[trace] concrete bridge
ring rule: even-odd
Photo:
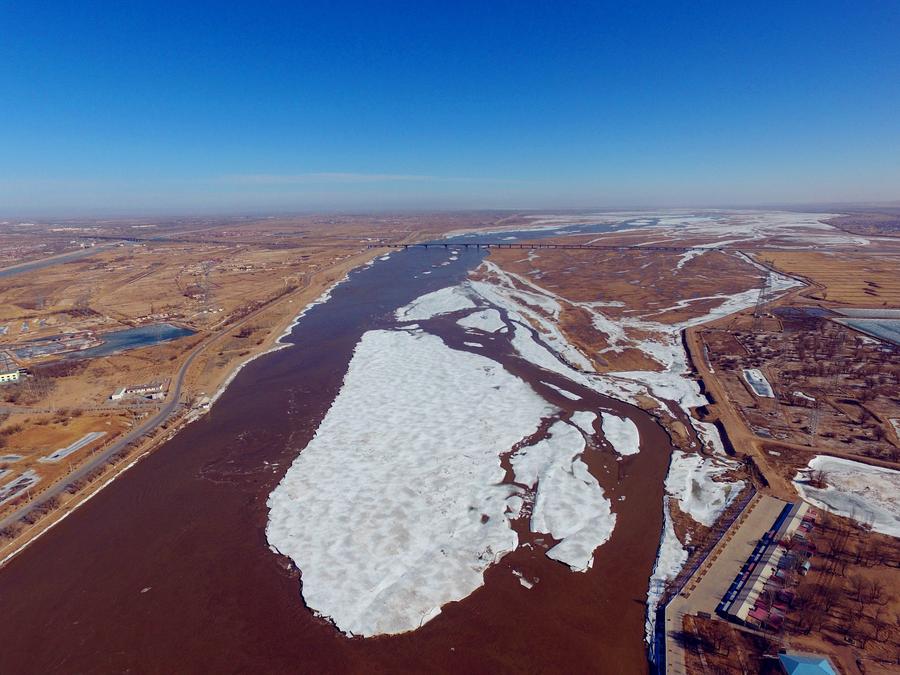
[[[490,242],[480,243],[457,243],[432,242],[428,243],[392,244],[385,243],[377,244],[368,244],[367,248],[374,249],[387,248],[398,249],[421,248],[438,248],[462,250],[473,249],[514,249],[539,250],[552,249],[612,251],[616,252],[637,251],[684,253],[692,251],[701,251],[705,252],[714,251],[742,250],[755,247],[701,246],[688,247],[682,246],[641,245],[607,245],[583,244],[529,243]]]

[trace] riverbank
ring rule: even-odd
[[[334,290],[331,300],[308,311],[286,341],[298,344],[298,349],[282,349],[252,362],[233,380],[212,409],[132,467],[125,478],[113,482],[7,565],[0,574],[0,593],[7,611],[0,624],[12,647],[0,654],[0,668],[16,671],[23,667],[91,672],[128,669],[139,662],[152,671],[250,668],[264,662],[269,672],[406,671],[458,672],[488,667],[502,673],[533,668],[539,655],[541,667],[583,670],[606,663],[610,671],[639,672],[645,669],[642,599],[656,551],[656,533],[661,525],[660,501],[666,465],[667,434],[639,410],[568,383],[561,375],[542,371],[497,344],[496,349],[456,327],[434,328],[453,350],[483,351],[566,410],[602,407],[634,419],[646,448],[621,460],[613,449],[596,445],[585,451],[584,461],[616,511],[616,529],[584,573],[547,557],[557,538],[530,532],[527,515],[514,524],[521,546],[485,571],[484,585],[464,599],[443,605],[439,616],[414,632],[363,640],[346,637],[299,601],[300,572],[268,548],[264,535],[269,515],[267,499],[301,450],[308,445],[341,387],[353,351],[364,333],[393,323],[393,311],[428,292],[460,283],[483,258],[483,252],[451,254],[443,250],[399,253],[357,272]],[[544,382],[581,394],[581,402],[572,401]],[[91,618],[74,625],[65,618],[75,613]]]
[[[378,249],[370,249],[352,256],[331,267],[310,275],[303,286],[285,294],[220,331],[193,345],[177,364],[179,370],[189,363],[180,386],[173,386],[169,396],[177,396],[179,407],[155,428],[146,430],[137,441],[130,443],[108,460],[96,467],[86,480],[82,478],[76,489],[59,491],[60,486],[66,486],[67,476],[39,485],[39,489],[26,504],[31,510],[20,514],[18,518],[36,517],[33,523],[26,523],[0,547],[0,568],[44,534],[166,441],[171,439],[187,424],[194,421],[207,412],[243,368],[250,362],[275,350],[290,346],[282,341],[302,314],[332,288],[346,278],[350,271],[367,263],[384,253]],[[224,349],[204,359],[202,355],[230,341],[251,320],[257,325],[254,333],[264,335],[251,345],[226,355]],[[46,507],[41,505],[42,495],[51,490],[60,492],[45,501]],[[91,461],[89,456],[82,461]]]

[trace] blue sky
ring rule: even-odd
[[[0,1],[0,214],[227,212],[417,208],[539,208],[899,200],[900,191],[900,2],[882,2],[492,2],[254,2],[253,3]]]

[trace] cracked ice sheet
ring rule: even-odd
[[[462,310],[476,308],[475,304],[462,286],[452,286],[420,296],[405,306],[398,309],[395,314],[397,319],[401,321],[410,321],[425,320],[438,315]]]
[[[810,460],[807,468],[800,471],[794,478],[794,485],[803,498],[818,507],[858,521],[871,524],[872,530],[895,537],[900,537],[900,471],[879,467],[841,458],[818,455]],[[811,471],[822,471],[827,486],[823,489],[813,487],[806,482]]]
[[[597,414],[590,411],[575,411],[570,418],[570,422],[574,424],[588,437],[592,437],[595,432],[594,427],[594,423],[597,418]]]
[[[340,630],[356,635],[390,634],[413,630],[437,615],[445,603],[466,597],[483,583],[483,572],[518,544],[506,514],[511,488],[500,484],[505,474],[498,456],[537,429],[541,418],[555,412],[529,385],[484,356],[450,349],[435,335],[378,330],[365,333],[357,346],[343,386],[311,442],[303,450],[269,498],[268,540],[273,547],[291,558],[302,572],[302,593],[309,608],[332,619]]]
[[[611,511],[611,503],[580,457],[585,448],[585,439],[581,432],[572,425],[559,420],[549,430],[550,435],[532,446],[521,448],[511,460],[517,482],[533,487],[537,483],[537,491],[530,526],[532,532],[549,534],[560,542],[545,554],[567,565],[574,571],[585,571],[593,565],[593,551],[607,541],[613,532],[616,516]]]
[[[486,332],[493,333],[505,328],[506,324],[504,323],[500,314],[496,309],[490,308],[467,315],[456,322],[464,328],[472,328]]]
[[[602,432],[617,453],[621,456],[637,454],[640,449],[640,438],[638,428],[630,418],[623,418],[607,413],[602,413]]]

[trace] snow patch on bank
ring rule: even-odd
[[[810,460],[806,469],[801,470],[794,478],[794,484],[803,498],[818,507],[869,525],[875,531],[895,537],[900,537],[900,471],[879,467],[841,458],[819,455]],[[821,472],[826,488],[816,488],[808,483],[812,472]]]
[[[656,609],[665,591],[666,584],[676,578],[688,559],[688,554],[676,535],[668,503],[668,498],[664,498],[663,503],[664,519],[663,530],[653,571],[650,580],[647,599],[648,611],[645,629],[645,637],[648,643],[653,644],[654,625]]]
[[[719,457],[706,457],[696,454],[691,454],[675,449],[673,452],[669,470],[665,483],[666,492],[677,499],[680,510],[704,526],[711,527],[722,513],[744,487],[744,481],[726,482],[714,480],[725,473],[738,467],[738,463]]]
[[[537,429],[541,418],[555,411],[525,383],[485,356],[449,349],[436,335],[377,330],[365,333],[355,351],[342,388],[314,436],[269,497],[268,542],[280,552],[290,557],[302,572],[302,593],[309,608],[332,619],[342,632],[365,636],[414,630],[438,614],[445,603],[463,598],[483,584],[483,572],[518,544],[507,517],[508,500],[514,489],[501,484],[504,474],[498,457]],[[425,317],[432,311],[419,302],[415,317]]]

